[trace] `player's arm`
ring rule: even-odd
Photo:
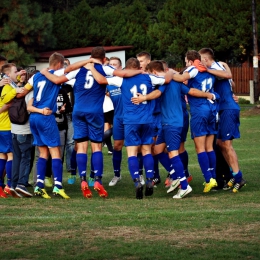
[[[45,68],[43,69],[39,72],[43,75],[49,80],[57,85],[61,84],[68,81],[68,78],[64,75],[58,76],[49,72],[47,68]]]
[[[95,69],[94,64],[95,63],[89,63],[84,67],[91,71],[92,74],[95,80],[100,84],[108,85],[108,82],[106,78]]]
[[[182,73],[184,74],[173,74],[172,79],[178,82],[184,82],[190,79],[190,74],[187,72]]]
[[[0,109],[0,114],[8,110],[11,104],[12,103],[7,103],[9,104],[4,104]]]
[[[143,102],[146,101],[155,99],[161,96],[162,92],[158,89],[155,90],[146,95],[143,95],[139,93],[135,94],[138,96],[131,98],[131,102],[134,104],[138,104]]]
[[[215,100],[215,95],[209,92],[204,92],[199,90],[195,88],[190,88],[188,94],[192,96],[197,97],[206,98],[211,100]]]
[[[175,71],[171,69],[169,69],[166,73],[164,77],[165,77],[165,83],[163,84],[167,84],[173,79],[173,75],[175,74]]]
[[[79,61],[69,65],[69,66],[65,68],[64,73],[68,73],[74,70],[76,70],[88,64],[89,63],[98,63],[102,65],[101,61],[93,58],[89,58],[91,59]]]
[[[50,110],[50,109],[46,107],[41,109],[39,108],[34,107],[33,104],[33,98],[29,100],[27,106],[27,111],[31,112],[32,113],[37,113],[45,115],[48,115],[52,114],[52,110]]]
[[[9,92],[8,90],[5,94],[2,94],[1,99],[2,103],[6,104],[7,103],[8,103],[15,97],[17,93],[21,93],[25,90],[22,88],[12,88],[11,86],[7,85],[3,88],[9,88]]]
[[[208,67],[207,72],[208,72],[213,75],[220,78],[226,79],[230,79],[232,78],[232,74],[230,69],[228,65],[226,63],[222,62],[219,63],[222,64],[225,69],[226,70],[221,70],[209,69]]]
[[[129,69],[125,69],[123,70],[114,70],[113,75],[114,76],[123,77],[121,78],[127,77],[131,77],[135,76],[139,74],[142,74],[142,70]]]

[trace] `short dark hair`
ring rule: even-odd
[[[91,52],[91,57],[94,58],[99,59],[103,61],[103,60],[106,56],[106,53],[103,47],[99,46],[95,47],[94,47]]]
[[[7,60],[4,56],[0,55],[0,61],[7,61]]]
[[[136,58],[132,58],[134,57],[130,58],[126,61],[126,65],[125,68],[130,69],[140,69],[140,63],[138,59]]]
[[[210,48],[203,48],[199,50],[199,53],[202,54],[208,54],[206,55],[210,56],[211,59],[214,59],[214,51]]]
[[[136,55],[137,59],[139,57],[143,57],[144,55],[147,59],[151,60],[151,54],[149,52],[143,51],[139,53]]]
[[[199,53],[195,50],[191,50],[187,51],[185,55],[188,61],[191,60],[189,61],[201,60],[201,57]]]
[[[146,70],[147,71],[152,72],[154,70],[158,72],[164,72],[164,68],[163,63],[159,60],[153,60],[155,61],[151,61],[148,65],[147,63]]]

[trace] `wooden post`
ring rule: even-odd
[[[255,0],[252,0],[252,16],[253,34],[253,52],[254,54],[253,59],[254,77],[254,102],[255,102],[259,101],[259,97],[258,78],[258,53],[257,34],[257,30],[256,11],[256,5]]]
[[[249,81],[250,89],[249,87],[250,91],[250,104],[254,104],[255,103],[254,96],[254,81],[252,80]]]

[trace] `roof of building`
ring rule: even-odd
[[[49,59],[49,56],[53,54],[55,52],[61,53],[65,58],[79,56],[87,55],[91,54],[91,52],[94,47],[86,47],[84,48],[78,48],[62,50],[56,50],[44,52],[41,52],[39,55],[39,59]],[[119,51],[133,48],[133,46],[103,46],[103,47],[107,53],[108,52]]]

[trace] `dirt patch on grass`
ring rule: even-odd
[[[260,105],[256,105],[258,106],[255,106],[247,110],[243,111],[241,111],[240,116],[243,117],[255,115],[260,115]]]

